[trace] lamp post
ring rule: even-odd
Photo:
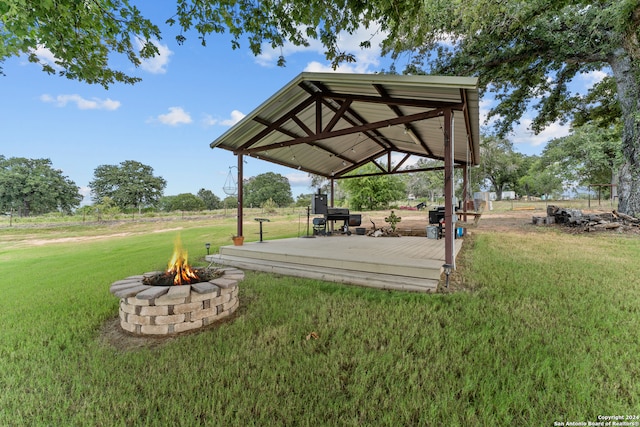
[[[450,264],[447,263],[442,265],[446,278],[446,280],[445,285],[447,289],[449,286],[449,277],[452,271],[452,267],[454,267]]]
[[[210,253],[210,250],[211,244],[209,243],[205,243],[205,247],[207,251],[207,255],[211,254]]]

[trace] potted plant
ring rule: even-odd
[[[243,246],[244,236],[242,236],[232,235],[232,240],[235,246]]]

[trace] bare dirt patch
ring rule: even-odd
[[[536,214],[536,211],[532,210],[528,211],[509,211],[497,213],[489,212],[485,212],[478,223],[477,230],[501,232],[507,231],[518,232],[525,232],[531,224],[531,217]]]
[[[468,230],[490,231],[501,232],[505,231],[520,232],[526,232],[531,230],[531,219],[533,215],[541,215],[540,210],[525,210],[521,211],[507,211],[499,212],[485,211],[479,221],[477,227],[472,227]],[[426,235],[426,227],[430,225],[427,211],[395,211],[396,214],[403,219],[396,225],[403,235]],[[384,216],[377,215],[363,216],[363,227],[372,228],[371,220],[375,222],[376,227],[387,227],[389,224],[384,221]]]
[[[122,329],[119,317],[107,320],[103,324],[99,332],[99,341],[105,346],[113,348],[119,351],[134,351],[142,349],[151,349],[158,348],[185,335],[197,334],[216,327],[235,318],[238,314],[234,313],[227,318],[221,320],[211,325],[201,328],[196,331],[190,331],[175,335],[152,336],[146,335],[133,335]],[[242,304],[236,311],[236,312],[242,308]]]
[[[143,234],[147,232],[117,232],[119,233],[114,233],[90,236],[79,236],[55,238],[50,238],[46,239],[29,237],[22,240],[17,240],[13,242],[15,247],[36,246],[42,246],[61,243],[76,243],[90,241],[104,240],[113,238],[124,237]],[[185,227],[174,227],[176,228],[160,229],[151,230],[152,233],[162,233],[182,230]]]
[[[146,348],[150,349],[159,347],[177,338],[173,336],[152,337],[146,336],[135,336],[126,332],[121,328],[119,316],[104,322],[99,332],[99,341],[104,345],[120,351],[133,351]]]
[[[132,235],[133,233],[127,232],[129,233],[118,233],[106,235],[90,236],[81,236],[61,238],[43,239],[33,239],[25,240],[21,243],[25,245],[37,246],[41,246],[49,244],[64,243],[72,243],[88,241],[101,240],[107,239],[115,237],[123,237]]]

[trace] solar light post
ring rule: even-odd
[[[445,285],[447,289],[449,286],[449,277],[452,271],[452,267],[454,267],[450,264],[443,264],[442,267],[444,271],[446,278],[446,280]]]
[[[210,253],[210,250],[211,244],[209,243],[205,243],[205,247],[207,251],[207,255],[211,254]]]

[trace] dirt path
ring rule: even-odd
[[[522,211],[484,212],[479,221],[477,227],[471,227],[472,231],[474,229],[486,231],[525,231],[531,223],[532,216],[537,215],[544,215],[540,210],[524,210]],[[429,212],[423,211],[419,213],[402,211],[397,211],[396,214],[402,217],[402,221],[398,224],[398,228],[406,234],[421,235],[426,234],[426,227],[430,225],[427,217]],[[374,214],[370,216],[367,215],[363,216],[363,226],[368,228],[371,227],[370,219],[374,221],[377,227],[385,227],[389,225],[384,221],[384,216]]]
[[[20,239],[2,239],[0,236],[0,242],[11,243],[12,247],[42,246],[60,243],[76,243],[90,241],[104,240],[114,238],[131,236],[144,234],[148,232],[117,232],[106,234],[87,236],[78,236],[53,238],[37,238],[32,235],[24,236]],[[175,227],[173,228],[165,228],[152,230],[149,232],[156,233],[170,232],[172,231],[181,230],[185,227]]]

